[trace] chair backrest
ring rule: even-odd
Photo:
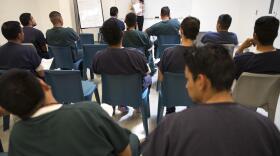
[[[159,45],[166,44],[180,44],[180,36],[178,35],[159,35],[158,37],[158,41]]]
[[[233,91],[233,97],[236,102],[243,105],[254,108],[261,107],[268,111],[268,117],[273,120],[274,120],[275,113],[277,102],[279,96],[280,90],[280,75],[255,74],[251,73],[242,73],[242,74],[237,81],[235,87]]]
[[[108,45],[106,44],[86,44],[84,45],[83,46],[83,53],[84,51],[83,58],[83,66],[84,64],[83,68],[90,68],[91,70],[92,66],[92,61],[95,54],[99,51],[108,47]]]
[[[204,45],[201,41],[202,37],[208,32],[199,32],[196,38],[195,43],[196,46],[199,47]]]
[[[50,49],[54,57],[54,61],[55,61],[56,68],[67,69],[72,69],[74,68],[73,59],[71,48],[70,46],[66,47],[49,46]]]
[[[111,75],[103,74],[102,77],[102,102],[105,103],[115,106],[116,105],[125,105],[133,107],[139,107],[142,101],[142,77],[140,74],[126,75]]]
[[[231,56],[233,56],[235,45],[233,44],[222,44],[228,51]]]
[[[158,47],[158,51],[157,56],[158,54],[157,58],[161,58],[161,57],[163,54],[164,50],[171,47],[174,47],[180,44],[162,44],[164,45],[161,45]]]
[[[90,33],[82,33],[78,36],[80,36],[80,39],[77,44],[79,49],[83,48],[83,45],[86,44],[94,44],[94,34]]]
[[[64,103],[79,102],[84,100],[83,91],[81,81],[80,71],[70,70],[46,70],[45,73],[45,79],[48,84],[52,87],[52,91],[54,96],[59,102]]]
[[[162,98],[162,102],[163,106],[171,107],[174,106],[186,106],[190,107],[193,106],[193,103],[191,99],[188,94],[186,87],[186,81],[185,77],[183,73],[175,73],[165,72],[164,74],[164,78],[162,82],[161,88]]]

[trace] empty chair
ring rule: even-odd
[[[183,73],[175,73],[165,72],[163,81],[161,83],[161,87],[159,93],[158,107],[157,122],[159,123],[163,115],[163,113],[164,107],[183,106],[191,107],[194,105],[190,97],[189,96],[185,86],[186,86],[186,81],[185,77]]]
[[[164,44],[180,44],[180,36],[178,35],[159,35],[157,39],[158,41],[158,46],[156,56],[156,58],[160,58],[161,54],[160,56],[160,52],[161,52],[163,48],[161,46]]]
[[[84,46],[83,44],[83,49],[84,53],[83,58],[83,78],[86,79],[87,79],[87,75],[86,73],[87,69],[90,69],[91,79],[93,79],[93,76],[92,63],[94,55],[99,51],[108,47],[108,45],[106,44],[85,44]]]
[[[89,81],[81,81],[80,71],[68,70],[46,70],[45,73],[45,79],[46,81],[52,88],[53,93],[55,98],[61,103],[73,103],[82,101],[87,100],[87,101],[91,101],[92,95],[94,91],[95,95],[95,96],[98,103],[100,103],[99,95],[97,87],[93,82]]]
[[[49,46],[51,52],[54,57],[55,64],[55,68],[59,68],[67,70],[78,69],[81,62],[81,60],[74,63],[71,47],[70,46],[66,47]]]
[[[94,44],[94,34],[90,33],[82,33],[79,35],[80,39],[78,41],[77,45],[79,49],[82,49],[84,44]]]
[[[9,129],[10,125],[10,115],[4,115],[3,118],[3,130],[5,131]],[[0,76],[6,72],[8,70],[0,70]]]
[[[149,110],[149,89],[145,89],[144,92],[142,88],[143,79],[141,75],[140,74],[126,75],[108,75],[104,74],[103,76],[102,74],[102,103],[106,103],[115,106],[119,105],[130,106],[134,108],[139,108],[141,109],[143,124],[145,131],[146,135],[148,135],[148,118],[150,113]]]
[[[255,74],[251,73],[242,73],[237,82],[233,91],[233,97],[236,102],[243,105],[256,109],[257,107],[261,107],[265,109],[268,113],[268,117],[273,121],[274,121],[276,107],[280,91],[280,75]]]
[[[233,57],[234,50],[235,46],[234,44],[222,44],[229,52],[232,57]]]

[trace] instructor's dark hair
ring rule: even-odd
[[[193,52],[186,52],[185,55],[185,61],[186,65],[193,76],[193,79],[196,80],[199,74],[202,74],[206,76],[210,81],[213,88],[214,89],[218,91],[230,90],[234,79],[235,73],[235,66],[232,58],[229,53],[227,49],[221,45],[212,45],[210,44],[203,47],[194,48]]]

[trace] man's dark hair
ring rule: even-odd
[[[181,24],[181,28],[183,31],[184,36],[187,38],[192,39],[190,40],[195,40],[197,35],[198,35],[200,28],[200,23],[199,19],[198,19],[194,17],[188,16],[190,17],[187,17],[183,20]]]
[[[186,65],[193,76],[193,79],[196,80],[199,74],[201,74],[206,75],[206,76],[210,81],[213,88],[214,89],[218,91],[230,90],[234,79],[235,73],[235,66],[232,58],[229,53],[227,49],[221,45],[212,45],[210,44],[203,47],[195,48],[194,48],[193,52],[186,52],[185,55],[185,61]]]
[[[274,40],[275,40],[278,35],[279,24],[279,20],[276,18],[272,16],[264,16],[259,18],[258,18],[255,23],[254,32],[256,35],[259,42],[263,45],[273,45]]]
[[[61,17],[61,13],[60,13],[57,11],[52,11],[49,15],[49,17],[52,23],[54,23],[58,21]]]
[[[22,31],[22,29],[19,22],[15,21],[8,21],[4,23],[3,24],[1,28],[2,33],[4,37],[8,40],[13,40],[17,38],[19,33],[23,32]]]
[[[220,25],[222,29],[227,30],[228,30],[230,26],[232,21],[232,17],[228,14],[223,14],[218,17],[218,22]]]
[[[117,16],[118,14],[118,8],[114,6],[115,7],[111,7],[110,10],[110,16]]]
[[[123,35],[122,31],[118,25],[118,23],[117,19],[113,18],[111,18],[109,19],[103,23],[103,26],[101,28],[101,32],[104,38],[105,42],[106,42],[110,45],[115,45],[120,43]]]
[[[44,93],[39,81],[31,72],[25,70],[13,69],[9,71],[0,76],[0,106],[2,107],[9,112],[18,116],[23,119],[25,119],[29,118],[36,109],[41,103],[44,99]]]
[[[134,27],[136,25],[137,21],[137,17],[135,13],[129,13],[126,15],[125,22],[128,28],[129,27]]]
[[[170,16],[170,10],[168,6],[164,6],[166,7],[162,7],[161,10],[161,16]]]
[[[24,26],[28,26],[29,24],[30,19],[31,21],[31,13],[22,13],[19,18],[22,25]]]

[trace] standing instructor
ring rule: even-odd
[[[133,10],[137,16],[137,20],[138,30],[141,31],[143,30],[144,16],[144,0],[132,0],[132,3],[131,10]]]

